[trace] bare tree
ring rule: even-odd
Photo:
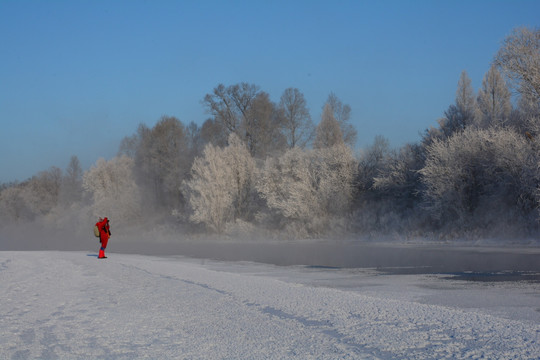
[[[81,200],[82,188],[82,181],[83,171],[81,167],[80,162],[77,156],[72,156],[68,165],[66,169],[65,174],[63,178],[60,196],[61,202],[68,205]]]
[[[455,105],[459,114],[460,118],[458,122],[455,127],[462,130],[468,126],[474,123],[477,106],[476,96],[471,84],[471,80],[464,69],[460,75],[456,92]]]
[[[314,148],[318,149],[331,147],[340,144],[344,143],[343,139],[343,135],[338,122],[334,117],[331,105],[327,103],[323,109],[323,113],[319,124],[316,129],[316,137],[314,143]]]
[[[238,85],[226,87],[221,83],[214,89],[212,94],[207,94],[204,98],[203,103],[207,108],[208,112],[218,121],[222,124],[225,129],[230,133],[237,132],[243,120],[246,111],[249,107],[252,100],[255,96],[259,89],[256,86],[243,83],[242,85]]]
[[[203,103],[213,118],[215,125],[220,124],[221,128],[215,126],[213,130],[221,130],[226,133],[216,139],[228,138],[229,134],[234,133],[245,142],[251,154],[258,157],[263,157],[274,148],[279,147],[280,140],[279,135],[279,118],[276,113],[275,105],[271,102],[267,93],[260,91],[258,86],[246,82],[226,87],[221,84],[216,87],[212,93],[205,96]]]
[[[247,114],[246,121],[244,122],[245,132],[245,141],[250,152],[255,158],[264,158],[268,155],[276,152],[285,147],[285,139],[280,130],[281,124],[275,104],[271,102],[268,94],[264,92],[260,92],[253,101],[252,105]]]
[[[343,141],[347,144],[352,148],[355,146],[357,138],[357,132],[353,125],[348,121],[350,120],[351,108],[348,104],[343,104],[339,98],[332,92],[331,92],[328,97],[326,104],[330,106],[332,113],[334,117],[337,121],[340,127],[343,137]]]
[[[139,131],[131,136],[127,136],[123,138],[120,144],[117,156],[121,156],[124,155],[134,159],[137,155],[138,148],[141,144],[141,140],[140,136],[142,131]],[[138,130],[142,130],[141,127],[147,128],[145,127],[147,126],[141,125]]]
[[[482,128],[485,128],[489,126],[504,126],[509,119],[512,108],[510,92],[502,76],[495,66],[493,64],[483,80],[482,87],[479,91],[478,98],[478,106],[477,125]]]
[[[424,146],[427,146],[436,139],[444,139],[453,135],[454,133],[462,131],[469,126],[477,124],[477,116],[480,116],[477,102],[471,82],[465,69],[460,75],[456,92],[455,104],[450,105],[444,113],[444,117],[437,120],[439,127],[426,130],[422,140]]]
[[[123,143],[128,149],[125,153],[134,154],[135,170],[138,182],[145,188],[147,196],[146,202],[151,204],[150,200],[154,200],[161,206],[174,207],[182,205],[183,201],[180,189],[181,182],[188,176],[193,154],[189,149],[190,140],[185,126],[175,117],[163,116],[152,129],[140,124],[135,138],[128,138]]]
[[[429,139],[430,136],[434,138],[447,138],[451,136],[456,132],[462,131],[467,127],[474,124],[478,125],[476,119],[477,117],[481,117],[481,113],[479,111],[474,91],[471,85],[471,81],[466,72],[467,71],[462,71],[456,92],[455,104],[450,105],[444,113],[444,117],[438,120],[439,128],[430,130],[424,140],[426,144],[434,139]]]
[[[188,125],[186,128],[186,133],[187,145],[189,149],[190,154],[193,159],[201,153],[204,147],[204,142],[201,135],[202,131],[198,125],[192,121]]]
[[[282,131],[285,135],[289,149],[297,146],[303,148],[313,139],[315,132],[315,128],[312,122],[304,95],[297,88],[287,88],[282,94],[279,105],[280,114],[282,117]]]
[[[241,127],[244,126],[245,130],[250,127],[245,125],[248,121],[248,113],[252,106],[253,101],[260,91],[259,87],[255,85],[246,83],[238,84],[226,87],[221,83],[214,89],[212,94],[208,94],[204,97],[203,104],[214,118],[216,122],[222,123],[223,129],[227,132],[226,137],[231,133],[237,133],[241,138],[245,138],[247,134],[241,134]]]
[[[221,122],[214,118],[210,118],[205,121],[201,127],[200,134],[203,144],[211,144],[217,147],[225,147],[227,144],[228,136],[228,132],[224,126]]]

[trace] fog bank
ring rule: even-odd
[[[112,236],[107,249],[108,254],[119,253],[164,256],[178,256],[225,261],[243,261],[264,263],[282,266],[297,265],[344,268],[410,268],[408,272],[427,273],[447,273],[468,271],[481,272],[506,271],[540,271],[540,249],[537,244],[515,244],[511,247],[490,245],[478,246],[451,244],[439,244],[428,240],[411,244],[381,240],[378,242],[347,238],[341,238],[312,240],[279,240],[245,239],[226,237],[200,237],[190,236],[170,230],[143,231],[136,227],[125,229],[111,227]],[[0,251],[22,250],[27,251],[53,250],[98,252],[99,240],[92,236],[90,226],[87,232],[46,228],[34,223],[23,226],[11,226],[2,228],[0,232]]]

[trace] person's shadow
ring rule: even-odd
[[[97,259],[98,255],[99,254],[88,254],[85,256],[92,257],[96,257]]]

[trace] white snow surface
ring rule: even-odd
[[[474,283],[444,279],[435,275],[384,275],[368,269],[334,269],[208,261],[177,257],[157,257],[108,253],[109,259],[100,260],[87,252],[0,252],[0,359],[85,359],[89,358],[126,359],[140,358],[163,359],[445,359],[449,358],[540,359],[540,289],[538,283]]]

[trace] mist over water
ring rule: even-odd
[[[190,237],[179,232],[144,232],[137,228],[125,229],[116,229],[112,226],[111,230],[113,234],[107,249],[108,254],[120,253],[159,256],[177,256],[224,261],[243,261],[264,263],[282,266],[301,265],[315,267],[342,268],[374,268],[385,272],[400,273],[461,273],[465,272],[486,273],[511,271],[518,272],[540,272],[540,250],[536,247],[463,246],[431,243],[410,244],[353,240],[340,238],[320,240],[281,240],[198,238]],[[85,233],[44,227],[37,224],[26,224],[22,226],[14,226],[4,227],[0,233],[0,251],[85,251],[89,253],[98,252],[100,241],[89,232]],[[114,255],[109,258],[113,261]]]
[[[285,266],[290,265],[299,265],[342,268],[377,268],[381,269],[414,268],[417,273],[446,273],[470,271],[477,272],[488,272],[512,270],[517,271],[540,271],[540,251],[532,249],[515,250],[500,248],[492,248],[456,247],[440,245],[415,245],[405,246],[397,244],[337,244],[330,241],[314,243],[303,242],[299,243],[290,242],[282,243],[229,243],[223,244],[215,242],[163,244],[147,249],[145,245],[135,244],[124,247],[123,243],[118,246],[121,252],[155,255],[181,255],[198,258],[207,258],[225,261],[251,261]]]

